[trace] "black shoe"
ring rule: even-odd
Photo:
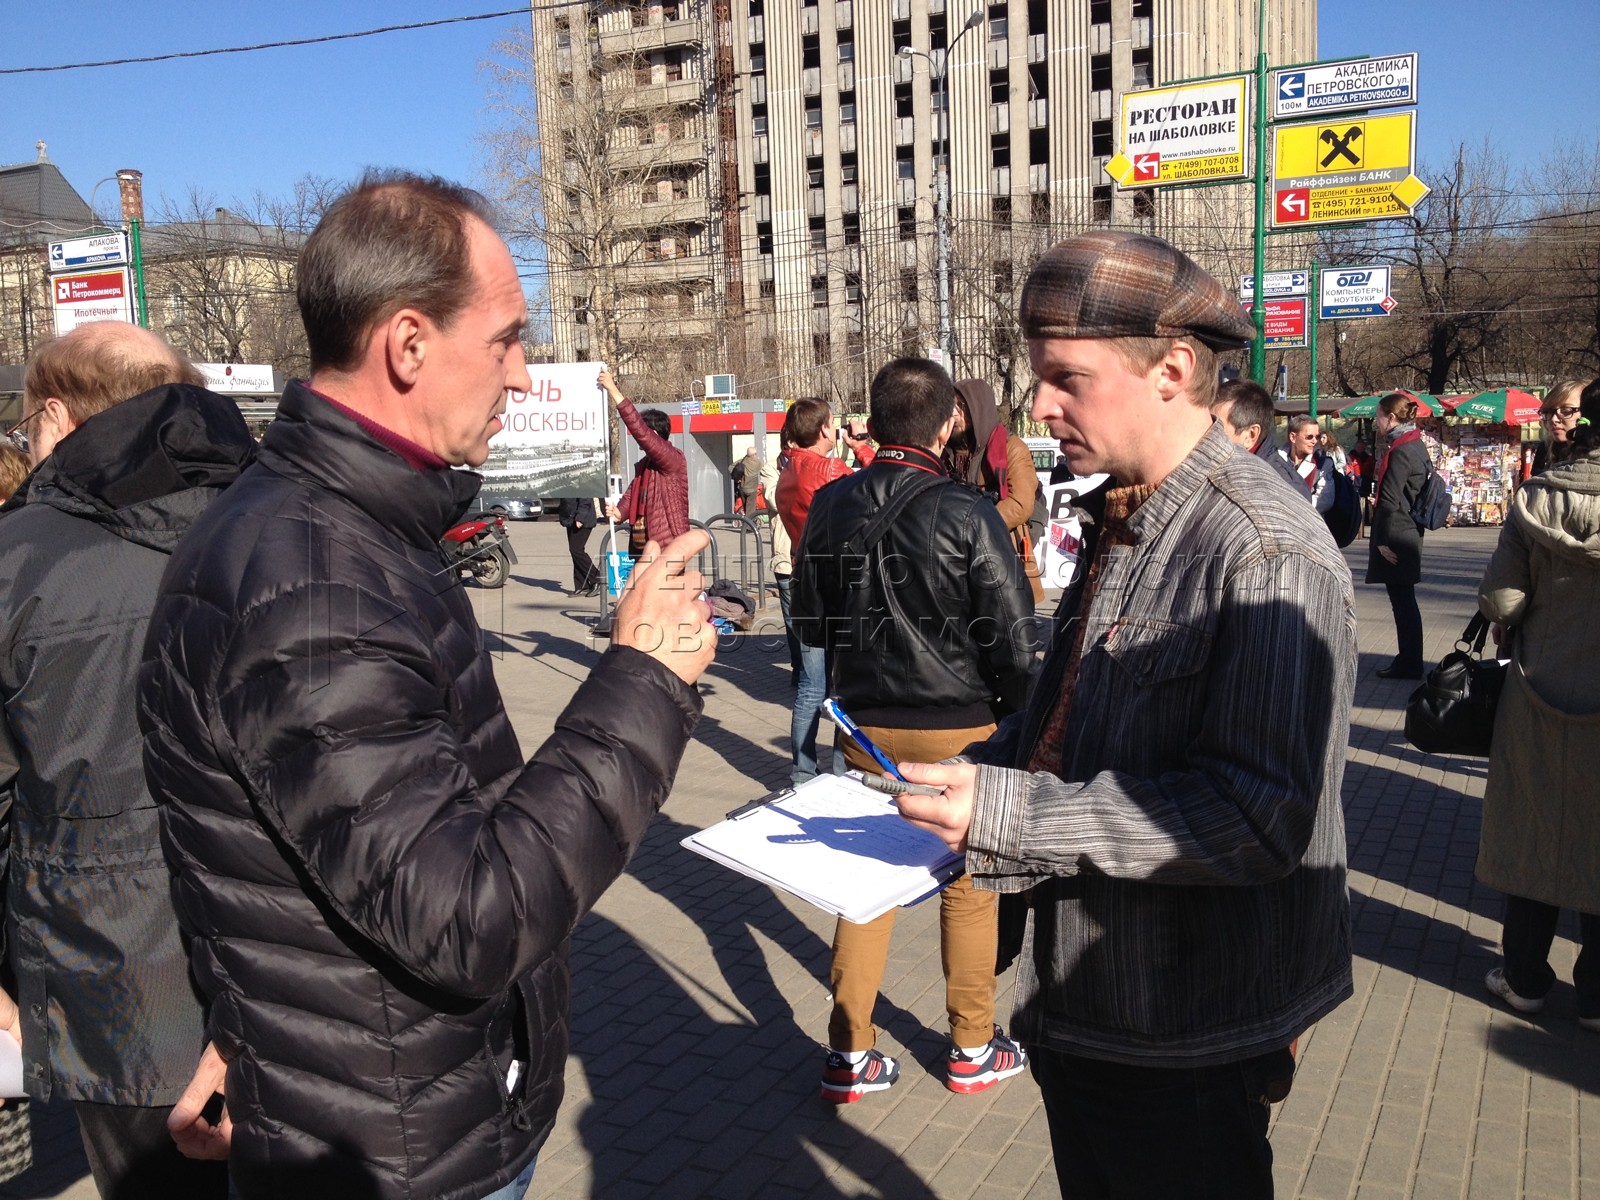
[[[1421,667],[1406,667],[1392,662],[1389,666],[1378,669],[1375,673],[1379,678],[1401,680],[1421,680],[1424,674]]]

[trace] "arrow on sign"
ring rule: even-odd
[[[1386,313],[1392,312],[1398,303],[1390,296],[1385,296],[1379,303]]]
[[[1135,154],[1133,161],[1133,180],[1138,181],[1153,181],[1159,178],[1161,157],[1158,151]]]
[[[1276,199],[1279,222],[1305,221],[1308,217],[1309,201],[1309,192],[1305,189],[1291,189],[1278,192]]]
[[[1303,72],[1287,73],[1281,76],[1279,82],[1279,98],[1287,100],[1298,99],[1303,95],[1305,77]]]

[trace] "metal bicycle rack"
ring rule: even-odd
[[[731,579],[753,599],[757,615],[776,602],[775,583],[767,578],[766,564],[768,560],[767,536],[756,521],[742,514],[724,513],[703,522],[691,519],[689,526],[705,530],[711,537],[707,547],[697,555],[693,565],[702,575],[708,587],[722,578]],[[599,596],[599,618],[591,632],[594,637],[609,638],[613,603],[610,589],[612,553],[626,554],[630,526],[617,522],[609,527],[602,566],[603,584]],[[737,540],[737,555],[724,560],[722,549],[724,538]]]

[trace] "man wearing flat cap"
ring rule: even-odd
[[[1352,993],[1341,780],[1357,658],[1350,573],[1314,509],[1282,487],[1270,465],[1234,446],[1207,410],[1218,379],[1214,352],[1246,345],[1254,333],[1235,302],[1198,264],[1158,238],[1109,231],[1082,234],[1047,251],[1026,280],[1020,314],[1039,388],[1031,415],[1049,425],[1076,474],[1111,473],[1080,588],[1064,597],[1052,645],[1027,710],[951,765],[905,765],[907,777],[946,789],[940,798],[902,797],[901,813],[965,852],[974,883],[1003,893],[1001,926],[1020,932],[1014,1036],[1025,1045],[1045,1100],[1062,1191],[1075,1197],[1271,1197],[1270,1104],[1288,1092],[1296,1037]]]

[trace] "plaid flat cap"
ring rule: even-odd
[[[1082,233],[1054,246],[1037,261],[1024,284],[1020,307],[1020,322],[1026,338],[1193,337],[1216,350],[1237,349],[1254,340],[1254,328],[1238,301],[1217,280],[1186,255],[1160,238],[1127,232],[1095,231]]]

